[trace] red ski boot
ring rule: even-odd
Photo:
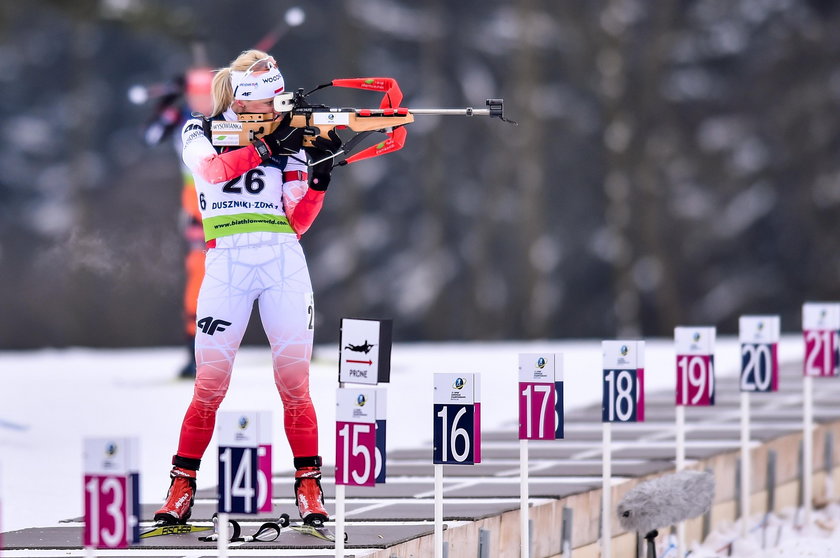
[[[170,473],[171,481],[166,500],[162,507],[154,515],[154,520],[159,523],[168,525],[183,524],[190,518],[196,490],[197,462],[195,465],[195,469],[184,467],[186,459],[176,456],[173,460],[173,467]],[[188,460],[191,461],[199,462],[199,460]]]
[[[295,477],[295,493],[300,515],[305,524],[316,526],[322,526],[324,522],[329,521],[329,515],[324,506],[324,497],[320,482],[321,474],[320,468],[321,464],[320,456],[295,458],[294,462],[296,470]]]

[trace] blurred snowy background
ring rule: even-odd
[[[325,0],[302,3],[303,25],[283,25],[292,1],[272,0],[35,0],[0,2],[0,169],[0,348],[161,346],[181,344],[180,306],[184,246],[177,226],[181,176],[172,146],[146,147],[141,132],[154,104],[131,105],[126,92],[134,85],[165,84],[193,64],[193,46],[201,40],[210,65],[218,68],[274,30],[280,39],[273,49],[290,88],[311,87],[337,77],[392,76],[401,83],[407,107],[483,106],[486,97],[503,97],[517,128],[489,119],[423,117],[411,127],[404,151],[336,171],[323,214],[304,239],[315,287],[319,342],[335,341],[341,316],[392,317],[395,340],[606,338],[633,335],[669,337],[675,324],[707,323],[734,335],[738,316],[747,313],[779,313],[785,331],[797,331],[802,301],[840,299],[836,243],[840,230],[840,2],[833,0],[425,0]],[[379,99],[364,93],[348,98],[328,90],[318,100],[336,105],[371,105]],[[245,342],[264,343],[255,318]]]

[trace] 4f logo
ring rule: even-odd
[[[203,318],[197,322],[197,327],[201,329],[202,332],[207,334],[212,335],[217,331],[224,331],[226,327],[231,325],[231,322],[219,319],[214,319],[210,316]]]

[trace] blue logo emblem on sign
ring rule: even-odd
[[[622,345],[620,348],[620,353],[622,356],[626,356],[628,354],[629,350],[629,349],[626,345]]]
[[[249,423],[248,419],[246,416],[242,416],[239,420],[239,428],[243,430],[246,429]]]
[[[537,359],[537,363],[536,363],[538,368],[543,369],[546,365],[546,361],[544,357],[540,357]]]
[[[693,340],[695,343],[699,341],[701,336],[699,332],[694,332],[693,336]]]
[[[365,394],[359,394],[356,401],[357,401],[357,405],[360,407],[364,406],[366,403],[366,399],[364,395]]]
[[[458,377],[455,381],[453,385],[454,388],[459,390],[463,388],[464,387],[466,383],[464,379],[460,377]]]
[[[117,444],[113,442],[110,442],[106,445],[105,452],[108,457],[112,457],[116,454],[118,449]]]

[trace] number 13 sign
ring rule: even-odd
[[[803,308],[803,330],[805,341],[804,376],[833,376],[838,375],[840,365],[838,335],[840,328],[840,303],[804,303]]]
[[[714,351],[716,332],[715,327],[675,327],[675,344],[677,369],[676,388],[676,404],[686,406],[709,406],[715,404]]]
[[[139,462],[139,446],[136,438],[104,439],[103,438],[85,439],[85,458],[84,494],[85,522],[83,533],[83,543],[86,547],[105,548],[127,548],[129,544],[139,540],[139,484],[137,471]]]

